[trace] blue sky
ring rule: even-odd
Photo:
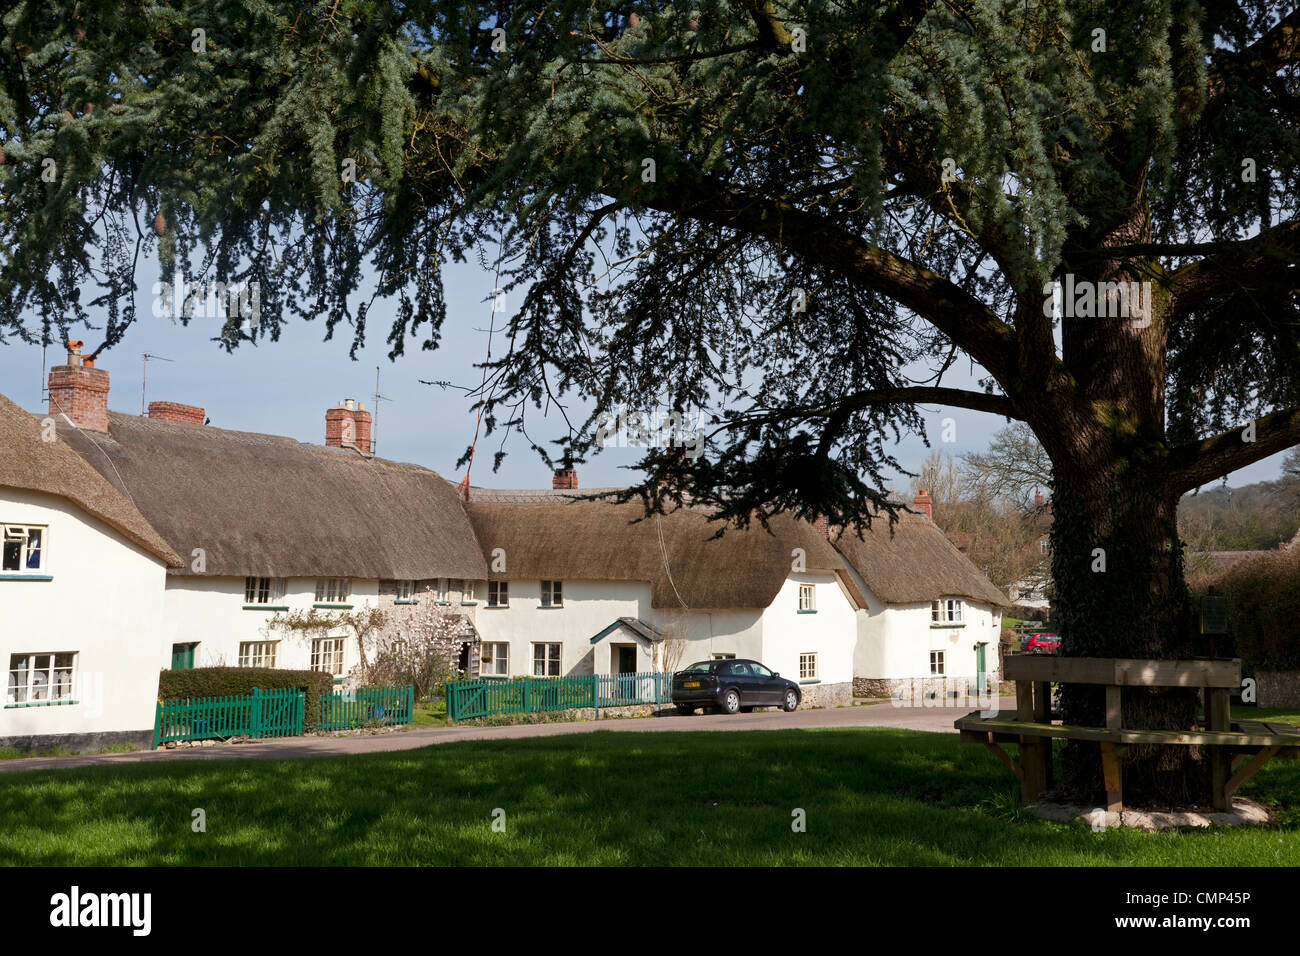
[[[324,321],[287,323],[279,342],[242,347],[228,355],[212,339],[220,320],[195,317],[187,327],[153,315],[152,285],[158,278],[156,261],[141,264],[137,305],[139,320],[117,347],[101,355],[96,365],[111,373],[110,409],[140,414],[142,352],[170,358],[148,363],[148,398],[204,406],[213,426],[283,435],[310,442],[323,443],[325,410],[344,398],[357,398],[373,412],[376,366],[380,367],[382,393],[389,398],[378,410],[377,453],[385,458],[419,463],[457,481],[464,473],[453,465],[474,434],[474,415],[464,391],[419,384],[422,379],[476,387],[482,373],[472,366],[485,357],[493,276],[472,263],[450,267],[447,276],[448,317],[440,349],[430,353],[410,344],[406,355],[390,363],[385,340],[393,311],[391,304],[376,303],[369,322],[369,341],[355,362],[349,358],[350,329],[340,328],[334,341],[324,342]],[[501,432],[480,441],[471,479],[479,487],[549,487],[550,474],[522,437],[513,433],[506,438],[507,457],[498,473],[491,473],[492,457],[503,437]],[[985,450],[992,433],[1006,423],[1001,418],[967,410],[926,406],[931,442],[953,454]],[[29,410],[41,409],[42,349],[11,341],[0,344],[0,392]],[[624,468],[640,457],[637,449],[610,447],[578,469],[583,488],[626,484],[634,474]],[[1282,454],[1230,475],[1231,486],[1279,477]],[[898,446],[897,457],[904,467],[915,470],[929,451],[917,437]],[[534,437],[556,438],[562,425],[554,417],[542,428],[529,424]],[[941,444],[942,419],[954,418],[957,442]],[[47,365],[63,364],[64,349],[51,346],[46,357]],[[944,384],[969,386],[974,377],[949,373]],[[91,348],[103,338],[92,331],[80,335]],[[893,484],[905,488],[908,480],[900,475]],[[493,354],[500,354],[503,343],[497,338]]]

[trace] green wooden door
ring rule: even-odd
[[[986,644],[982,643],[976,645],[977,669],[977,692],[981,697],[986,694],[987,679],[986,668]]]
[[[197,643],[173,644],[171,669],[189,669],[194,667],[194,656]]]

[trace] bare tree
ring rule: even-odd
[[[666,673],[675,671],[681,663],[689,643],[689,636],[684,614],[668,612],[661,626],[662,640],[658,646],[656,656],[658,671]]]
[[[978,494],[1007,499],[1023,512],[1028,512],[1035,507],[1035,493],[1050,488],[1052,483],[1052,468],[1050,459],[1030,427],[1023,422],[1016,422],[995,432],[988,452],[963,454],[963,478]]]

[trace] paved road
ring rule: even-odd
[[[210,747],[109,754],[0,760],[0,772],[52,769],[172,760],[281,759],[400,751],[455,741],[534,738],[598,732],[663,732],[730,731],[882,726],[953,734],[953,721],[974,707],[894,707],[889,702],[825,710],[773,711],[734,715],[713,714],[632,719],[611,718],[594,721],[488,727],[434,727],[382,734],[347,737],[298,737]],[[1002,698],[1002,708],[1014,708],[1014,698]]]

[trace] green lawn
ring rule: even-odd
[[[435,702],[417,702],[413,714],[413,725],[418,727],[439,726],[445,726],[447,722],[446,699]]]
[[[961,743],[955,735],[864,728],[712,733],[598,733],[543,739],[451,743],[403,753],[291,761],[174,761],[72,770],[0,774],[0,865],[211,864],[231,865],[576,864],[1201,865],[1293,865],[1300,856],[1300,763],[1276,761],[1249,784],[1249,795],[1272,805],[1286,804],[1281,829],[1147,834],[1048,823],[1025,817],[1017,807],[1012,777],[981,748]],[[206,810],[207,833],[191,832],[192,808]],[[807,833],[791,832],[792,810],[806,811]],[[492,832],[493,809],[506,812],[506,832]]]
[[[1251,705],[1236,705],[1231,708],[1231,717],[1236,720],[1259,720],[1276,723],[1300,724],[1300,713],[1292,708],[1262,708]]]

